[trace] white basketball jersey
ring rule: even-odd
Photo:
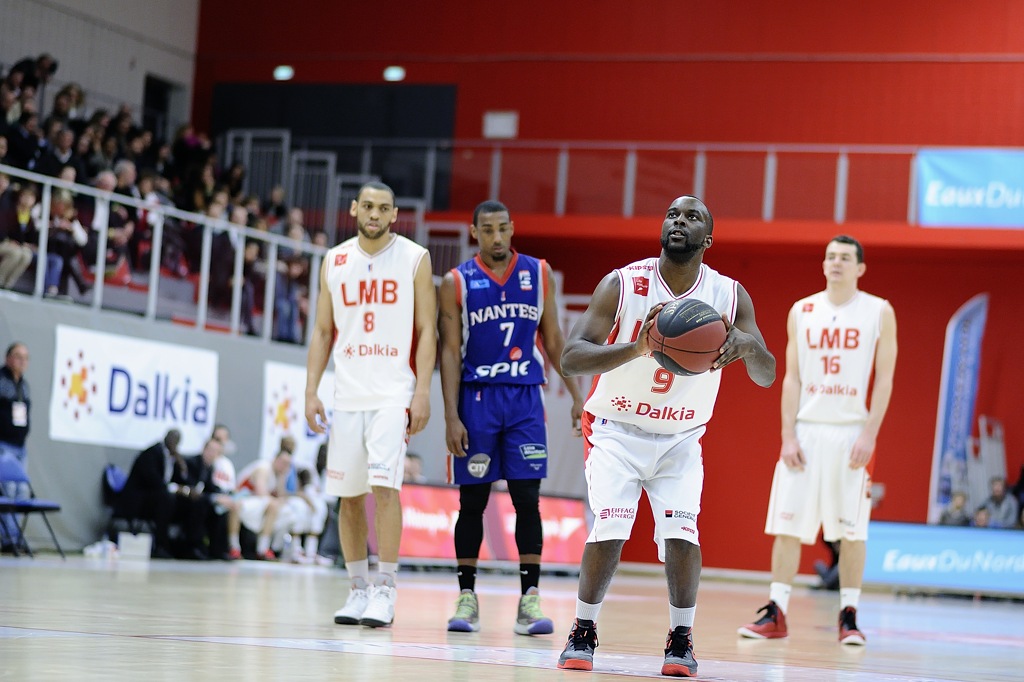
[[[628,362],[595,378],[585,409],[597,417],[634,424],[651,433],[680,433],[706,424],[711,418],[721,380],[720,372],[707,372],[691,377],[674,375],[663,368],[649,355]],[[620,296],[615,323],[606,343],[628,343],[636,339],[650,309],[656,304],[687,299],[696,299],[707,303],[726,315],[731,322],[735,319],[737,300],[737,282],[702,264],[696,281],[691,288],[680,296],[675,296],[664,281],[658,268],[658,258],[650,258],[613,271],[619,276]]]
[[[838,307],[831,304],[825,292],[820,292],[796,302],[791,311],[795,316],[801,389],[797,420],[802,421],[838,424],[865,423],[868,413],[866,400],[881,326],[881,316],[886,300],[859,290],[853,298]]]
[[[376,254],[369,255],[359,247],[356,236],[327,251],[326,279],[332,302],[337,337],[334,345],[335,387],[334,408],[343,411],[367,411],[390,407],[409,407],[415,387],[414,359],[414,280],[416,271],[427,250],[404,237],[396,234],[390,244]]]

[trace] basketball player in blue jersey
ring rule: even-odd
[[[429,392],[436,356],[436,296],[429,255],[424,248],[390,230],[397,217],[394,192],[384,183],[372,182],[361,187],[349,210],[357,223],[358,235],[328,250],[323,262],[314,331],[308,351],[305,415],[309,429],[322,434],[328,421],[324,406],[316,393],[333,350],[335,386],[325,477],[325,493],[340,497],[339,533],[351,586],[345,605],[334,614],[334,623],[382,628],[392,624],[397,596],[396,581],[402,525],[400,497],[408,437],[424,429],[430,415]],[[372,492],[375,502],[375,520],[380,560],[376,584],[369,586],[365,497]]]
[[[838,622],[838,641],[845,645],[864,645],[867,639],[855,623],[866,557],[866,544],[871,507],[871,471],[876,439],[890,401],[897,355],[896,318],[890,302],[858,289],[858,280],[866,271],[861,243],[851,237],[840,234],[827,243],[823,267],[827,288],[792,305],[787,322],[788,338],[781,404],[782,423],[780,456],[773,477],[765,533],[775,536],[771,559],[772,578],[768,603],[758,611],[764,616],[738,629],[740,636],[755,639],[775,639],[788,637],[787,616],[792,583],[799,566],[802,544],[813,544],[821,527],[825,541],[839,541],[840,612]]]
[[[670,204],[662,224],[660,257],[638,261],[607,275],[597,286],[589,306],[572,329],[563,351],[562,366],[566,375],[597,375],[584,411],[585,465],[589,502],[596,518],[582,558],[575,621],[557,667],[592,671],[594,652],[598,644],[596,624],[603,600],[616,569],[625,540],[629,538],[642,488],[646,491],[655,515],[655,536],[668,581],[670,627],[664,651],[663,676],[695,676],[697,669],[691,633],[702,561],[697,523],[703,482],[701,438],[713,413],[723,368],[741,359],[751,381],[766,388],[775,380],[775,360],[757,327],[752,300],[740,284],[703,264],[703,254],[712,244],[713,218],[702,200],[684,195]],[[696,376],[677,376],[662,368],[651,356],[647,333],[664,304],[685,299],[701,300],[721,312],[729,333],[711,370]]]
[[[552,276],[548,263],[516,252],[509,245],[514,229],[507,207],[496,201],[485,201],[475,209],[471,233],[479,245],[479,254],[445,274],[440,290],[441,379],[444,402],[450,479],[460,485],[460,511],[454,534],[460,591],[456,611],[448,624],[448,630],[470,632],[479,630],[478,603],[475,587],[477,564],[483,536],[483,516],[494,480],[505,479],[516,513],[515,537],[519,553],[522,595],[514,631],[523,635],[551,634],[554,624],[541,613],[538,588],[543,537],[539,505],[540,480],[546,476],[548,452],[542,386],[546,383],[544,351],[559,376],[563,343]],[[573,399],[571,418],[577,434],[583,401],[579,388],[571,381],[564,382]]]

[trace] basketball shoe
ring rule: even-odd
[[[593,670],[593,657],[598,644],[596,625],[594,621],[576,619],[569,634],[567,643],[558,660],[557,668],[589,671]]]
[[[371,628],[388,627],[393,623],[397,590],[394,584],[374,585],[370,590],[369,601],[359,621],[360,624]]]
[[[339,624],[355,625],[359,624],[360,620],[367,608],[369,601],[369,590],[366,582],[360,579],[353,580],[348,597],[344,606],[335,612],[334,617],[334,623]]]
[[[694,657],[691,627],[685,626],[678,626],[669,632],[666,642],[664,663],[660,674],[667,676],[692,677],[697,674],[697,663]]]
[[[856,622],[856,608],[847,605],[840,613],[839,618],[839,643],[847,645],[866,645],[866,639],[862,632],[858,629]]]
[[[479,609],[477,595],[472,590],[463,590],[460,594],[457,600],[457,606],[455,614],[448,622],[448,631],[457,632],[475,632],[479,631]]]
[[[788,636],[785,614],[773,600],[758,610],[758,614],[764,611],[765,615],[755,622],[744,626],[738,629],[738,634],[744,637],[758,639],[767,639],[784,638]]]
[[[520,598],[516,625],[514,629],[515,633],[523,635],[551,634],[553,631],[553,622],[541,612],[539,592],[536,587],[532,587]]]

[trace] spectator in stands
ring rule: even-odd
[[[0,164],[7,164],[8,162],[6,159],[8,152],[9,147],[8,145],[8,141],[5,135],[0,134]]]
[[[38,125],[38,116],[34,112],[25,111],[20,114],[17,124],[7,135],[9,148],[7,161],[10,165],[27,170],[33,170],[40,156],[40,141]]]
[[[107,233],[107,249],[104,262],[108,281],[117,284],[127,284],[131,278],[128,263],[128,251],[130,239],[135,229],[135,224],[127,208],[115,200],[116,195],[109,200],[89,197],[83,199],[82,217],[92,216],[88,220],[91,227],[89,242],[83,251],[87,264],[94,265],[98,256],[98,233],[104,229]],[[100,171],[94,183],[96,189],[113,193],[117,185],[117,178],[112,171]]]
[[[1016,526],[1019,512],[1018,503],[1015,497],[1007,494],[1005,477],[997,476],[990,480],[991,495],[984,505],[990,516],[989,526],[996,528],[1012,528]]]
[[[11,74],[20,73],[22,77],[20,82],[22,88],[30,87],[35,89],[48,83],[56,72],[58,68],[58,62],[51,54],[44,53],[35,58],[27,57],[21,60],[11,67]]]
[[[961,491],[954,491],[951,497],[950,503],[940,516],[939,524],[949,526],[967,526],[971,524],[971,518],[966,509],[967,498],[965,493]]]
[[[206,503],[201,498],[200,492],[188,485],[188,466],[178,450],[181,434],[177,429],[170,429],[162,441],[142,451],[134,462],[124,488],[117,498],[114,514],[119,518],[152,520],[155,525],[153,558],[170,558],[174,556],[171,550],[170,525],[176,521],[181,524],[185,535],[185,558],[204,558],[201,546],[205,522]]]
[[[226,188],[233,203],[242,203],[243,197],[243,189],[245,178],[245,166],[239,162],[235,162],[220,176],[220,184]]]
[[[18,191],[14,202],[9,201],[10,192],[4,191],[4,203],[9,205],[0,214],[0,289],[11,289],[33,261],[33,252],[26,241],[31,230],[31,211],[36,202],[35,191],[31,185],[27,185]],[[4,174],[4,183],[8,177]]]
[[[12,130],[16,123],[21,112],[20,105],[18,102],[17,91],[9,86],[6,80],[0,86],[0,134],[7,135]]]
[[[1022,465],[1016,482],[1009,492],[1017,499],[1019,508],[1024,509],[1024,465]]]
[[[85,123],[85,93],[81,86],[75,82],[69,82],[62,87],[58,95],[62,94],[67,96],[69,104],[69,108],[67,113],[69,125],[77,135],[84,129]]]
[[[59,122],[62,127],[66,127],[70,124],[71,99],[71,95],[66,89],[62,89],[54,97],[53,105],[44,121],[43,125],[44,129],[49,127],[53,122]]]
[[[106,170],[113,170],[115,164],[118,157],[116,137],[108,136],[104,137],[94,133],[91,155],[87,162],[91,173],[96,174]]]
[[[74,134],[70,128],[63,128],[56,136],[53,144],[49,145],[37,164],[36,172],[54,177],[58,176],[63,167],[70,166],[75,169],[76,177],[84,180],[87,176],[86,163],[75,153]]]
[[[46,273],[47,293],[67,298],[69,281],[73,278],[80,295],[85,295],[91,288],[77,268],[78,255],[88,241],[88,233],[78,220],[71,193],[67,190],[56,189],[51,193],[49,235],[47,249],[60,258],[60,266],[57,272],[57,280],[56,289],[52,290],[54,277],[49,271]]]
[[[295,253],[284,259],[284,272],[279,272],[275,289],[274,324],[274,339],[283,342],[299,344],[303,342],[303,321],[308,303],[308,277],[306,269],[306,260],[302,255]]]
[[[984,528],[990,527],[990,514],[988,508],[983,505],[976,510],[973,517],[971,525],[975,527]]]
[[[288,212],[288,208],[285,202],[285,189],[282,185],[277,185],[272,188],[269,199],[264,205],[262,209],[262,214],[268,219],[268,223],[272,226],[283,220]]]

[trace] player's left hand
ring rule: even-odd
[[[719,350],[720,354],[719,358],[713,363],[710,371],[719,370],[732,363],[743,358],[747,353],[748,344],[756,342],[753,336],[744,332],[731,323],[727,315],[723,313],[722,318],[727,330],[727,338]]]
[[[849,467],[852,469],[857,469],[865,466],[871,461],[876,444],[876,438],[871,434],[863,430],[855,442],[851,451]]]
[[[408,433],[410,436],[420,432],[424,429],[429,419],[430,413],[430,407],[429,396],[414,394],[412,401],[409,408],[409,416]]]

